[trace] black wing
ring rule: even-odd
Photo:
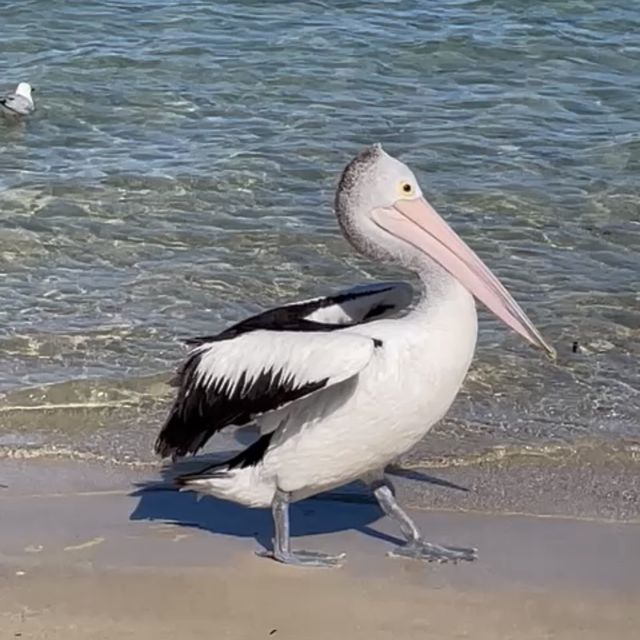
[[[322,389],[341,382],[358,374],[370,360],[378,341],[354,333],[338,332],[332,333],[277,331],[259,329],[223,339],[217,338],[194,349],[176,376],[178,392],[170,413],[156,441],[155,450],[162,456],[181,456],[198,451],[213,434],[227,426],[247,424],[257,416],[273,411]]]
[[[191,338],[185,341],[190,347],[218,340],[232,338],[247,332],[262,329],[277,331],[331,331],[341,327],[359,324],[391,315],[408,306],[412,300],[413,292],[412,286],[404,282],[385,282],[373,284],[360,285],[333,295],[301,301],[270,309],[240,322],[215,335]]]
[[[369,361],[373,348],[381,345],[380,341],[335,330],[390,315],[409,305],[413,291],[409,284],[400,281],[358,286],[331,296],[298,302],[271,309],[236,324],[216,335],[193,338],[186,342],[194,348],[171,382],[178,390],[172,409],[156,441],[155,450],[162,456],[181,456],[197,452],[214,433],[230,425],[240,426],[249,423],[257,416],[272,411],[357,374]]]

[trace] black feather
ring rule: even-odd
[[[271,369],[263,371],[248,384],[246,371],[240,377],[232,392],[221,392],[219,381],[215,380],[205,387],[196,380],[196,370],[204,352],[196,352],[187,361],[179,372],[179,391],[169,415],[155,443],[155,452],[162,456],[182,456],[197,452],[213,434],[231,424],[240,426],[249,423],[255,416],[271,411],[320,389],[327,384],[328,378],[297,385],[292,377],[285,377],[281,371]]]
[[[330,331],[354,325],[359,323],[337,324],[325,323],[308,320],[307,317],[316,311],[327,307],[340,305],[364,296],[371,295],[371,291],[365,290],[334,295],[305,302],[270,309],[240,322],[215,335],[191,338],[185,341],[189,346],[196,346],[209,342],[233,338],[245,333],[259,329],[277,331]],[[363,320],[368,320],[378,316],[394,307],[391,305],[380,304],[369,311]],[[389,287],[376,291],[376,294],[385,293],[393,288]]]
[[[394,305],[386,304],[380,304],[371,308],[364,317],[364,321],[367,321],[377,317],[385,313],[385,312],[394,308]]]
[[[263,371],[248,384],[246,372],[242,373],[232,393],[220,391],[222,380],[213,380],[210,384],[202,385],[197,376],[197,370],[202,358],[207,351],[203,349],[193,352],[178,370],[169,384],[178,388],[177,397],[155,443],[155,451],[163,457],[180,456],[196,453],[214,433],[232,424],[239,426],[249,423],[257,416],[304,397],[326,386],[328,378],[296,385],[293,377],[286,377],[282,371],[272,369]],[[308,316],[317,311],[328,307],[342,304],[372,294],[371,290],[359,290],[270,309],[240,322],[215,335],[195,337],[188,340],[187,344],[196,347],[224,340],[229,340],[255,330],[329,332],[359,323],[332,324],[309,320]],[[381,303],[369,310],[362,322],[377,317],[394,306]],[[393,286],[376,289],[376,295],[392,290]],[[383,342],[374,338],[374,347],[381,347]]]
[[[216,463],[205,467],[197,472],[182,475],[175,478],[174,483],[181,488],[186,487],[193,482],[198,480],[202,480],[223,474],[227,471],[238,468],[242,469],[251,466],[257,465],[264,457],[274,433],[268,433],[263,435],[246,449],[242,451],[228,461]]]

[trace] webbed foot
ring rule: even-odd
[[[390,556],[414,559],[430,562],[435,562],[442,563],[451,562],[455,564],[459,561],[473,561],[477,559],[477,550],[472,548],[454,547],[450,547],[427,542],[421,540],[417,540],[395,548],[387,554]]]
[[[323,567],[334,568],[342,566],[342,561],[347,554],[332,555],[319,552],[299,550],[300,551],[285,551],[277,550],[271,551],[258,552],[258,556],[272,558],[279,562],[295,566],[310,567]]]

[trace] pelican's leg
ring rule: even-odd
[[[257,555],[271,557],[282,563],[300,566],[329,567],[339,567],[345,554],[333,556],[319,552],[303,551],[291,551],[289,525],[289,494],[277,490],[272,503],[272,512],[274,524],[273,552],[261,552]]]
[[[401,508],[396,499],[393,491],[393,487],[387,479],[370,484],[370,486],[379,504],[384,513],[398,523],[403,534],[407,541],[406,545],[397,547],[390,552],[389,556],[410,558],[430,561],[443,562],[463,560],[469,561],[476,560],[478,550],[470,548],[449,547],[425,541],[410,516]]]

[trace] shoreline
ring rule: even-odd
[[[515,514],[557,518],[615,522],[640,522],[640,444],[630,441],[617,447],[603,443],[551,446],[537,449],[497,447],[482,454],[439,456],[436,452],[425,462],[421,450],[413,451],[387,470],[404,505],[415,509],[509,515]],[[230,451],[207,454],[186,459],[173,468],[159,460],[113,459],[106,455],[60,448],[3,450],[0,446],[0,484],[8,485],[13,493],[42,493],[45,486],[50,493],[53,486],[67,491],[82,487],[126,486],[130,483],[168,483],[175,472],[190,473],[212,461],[233,455]],[[372,504],[373,498],[363,486],[356,483],[329,493],[331,499]]]

